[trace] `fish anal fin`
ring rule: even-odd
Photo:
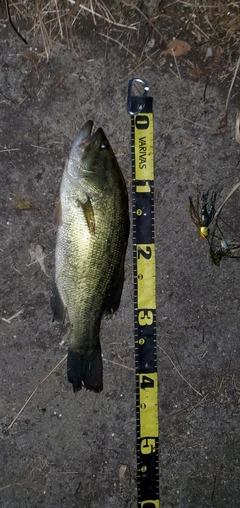
[[[122,292],[124,281],[124,266],[122,263],[122,266],[119,272],[119,275],[117,279],[116,283],[113,288],[112,288],[105,305],[105,314],[111,314],[117,311],[120,304],[120,303]]]
[[[56,283],[54,282],[50,297],[50,303],[53,315],[53,321],[55,320],[64,323],[66,311],[66,308],[62,300],[57,287]]]

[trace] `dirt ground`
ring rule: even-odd
[[[240,150],[234,139],[236,107],[240,100],[237,78],[230,103],[227,129],[218,129],[223,116],[229,81],[221,84],[213,74],[203,103],[205,80],[194,81],[186,71],[185,59],[178,58],[178,72],[173,60],[160,58],[159,51],[154,58],[132,57],[121,45],[111,44],[98,35],[98,26],[74,37],[71,49],[65,42],[54,44],[48,61],[38,55],[42,52],[38,38],[30,40],[27,48],[1,17],[0,32],[1,64],[0,77],[1,139],[0,154],[1,222],[1,346],[0,369],[1,386],[0,503],[3,508],[80,508],[124,508],[137,506],[136,481],[135,401],[132,247],[130,238],[126,261],[126,278],[120,309],[113,319],[103,321],[101,335],[104,364],[104,390],[100,395],[84,391],[74,394],[66,378],[66,361],[39,386],[41,382],[67,353],[68,325],[53,324],[49,300],[54,270],[54,254],[55,238],[52,219],[65,160],[74,137],[87,119],[93,119],[96,126],[104,127],[131,190],[130,118],[126,110],[127,85],[130,78],[137,76],[147,80],[154,100],[155,142],[155,217],[157,260],[157,328],[159,379],[160,464],[161,504],[163,508],[240,508],[239,373],[239,332],[240,326],[239,281],[239,261],[227,259],[218,267],[211,263],[207,242],[202,241],[189,215],[188,198],[217,185],[217,207],[240,178]],[[229,202],[232,220],[239,214],[239,192]],[[8,427],[29,396],[38,388],[12,427]],[[46,256],[42,267],[33,257],[42,250]],[[35,208],[21,211],[22,199],[30,201]],[[33,59],[28,52],[31,46],[37,56]]]

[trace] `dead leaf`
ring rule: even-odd
[[[32,51],[28,50],[21,54],[21,56],[23,61],[29,61],[36,70],[39,62],[39,56],[35,53]]]
[[[168,44],[168,48],[160,53],[164,55],[170,54],[168,55],[175,55],[175,57],[181,56],[187,54],[191,48],[191,46],[186,42],[181,40],[175,39]]]
[[[220,61],[222,57],[222,52],[221,48],[217,46],[215,52],[215,60],[216,62],[220,62]]]
[[[189,73],[194,81],[196,82],[200,81],[200,79],[204,76],[204,72],[199,68],[198,64],[197,64],[192,67],[189,67]]]
[[[221,130],[223,130],[223,131],[227,129],[228,125],[228,113],[226,110],[224,116],[220,122],[220,124],[218,128]]]
[[[29,266],[34,263],[39,263],[40,267],[47,277],[49,277],[46,272],[45,266],[44,263],[44,257],[45,259],[44,251],[43,247],[39,244],[31,243],[29,248],[28,251],[30,255],[31,261],[29,265],[26,266]]]
[[[34,206],[31,202],[31,201],[26,199],[20,198],[14,195],[11,195],[10,197],[13,202],[13,204],[16,209],[23,210],[38,210],[38,208],[34,207]]]
[[[119,480],[121,485],[125,484],[126,482],[126,477],[127,465],[121,465],[119,469],[119,473],[118,471],[119,476]]]

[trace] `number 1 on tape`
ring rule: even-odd
[[[134,311],[135,333],[136,385],[137,455],[137,474],[138,508],[160,508],[159,493],[158,444],[158,388],[157,365],[156,336],[156,276],[155,253],[154,224],[154,164],[153,141],[153,120],[152,97],[147,96],[149,89],[146,82],[139,78],[135,78],[129,81],[128,96],[128,111],[131,116],[132,183],[133,221],[133,255],[134,277]],[[134,83],[140,83],[144,89],[143,96],[132,96],[132,90]]]

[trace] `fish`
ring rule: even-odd
[[[124,281],[124,265],[129,233],[129,209],[126,183],[108,139],[101,127],[92,133],[93,121],[88,119],[73,142],[68,160],[66,162],[60,186],[60,198],[55,211],[54,222],[56,233],[55,266],[55,276],[50,301],[54,320],[64,322],[67,313],[70,324],[70,334],[67,363],[67,372],[68,380],[72,385],[75,393],[83,388],[96,392],[101,392],[103,388],[103,370],[101,348],[99,337],[102,315],[115,313],[119,307]]]

